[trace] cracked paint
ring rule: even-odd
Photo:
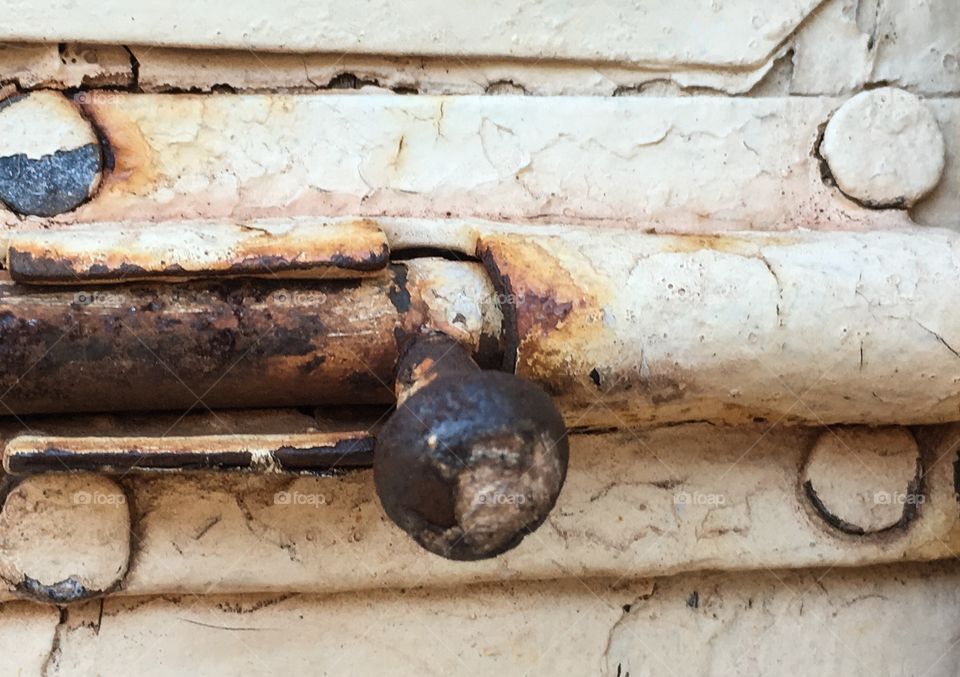
[[[685,571],[764,569],[811,566],[848,566],[945,558],[960,545],[954,481],[954,455],[944,453],[955,441],[955,431],[925,444],[925,503],[908,528],[864,537],[839,538],[798,491],[798,473],[818,433],[806,428],[726,427],[695,424],[641,431],[570,435],[571,473],[545,528],[500,558],[466,565],[438,558],[420,549],[386,518],[376,497],[369,469],[335,477],[240,476],[218,473],[128,476],[123,482],[132,508],[130,527],[136,535],[123,585],[110,596],[129,597],[191,593],[241,594],[299,592],[325,593],[409,588],[426,582],[435,587],[463,586],[500,580],[507,572],[513,580],[666,576]],[[74,551],[89,558],[97,550],[84,541]],[[46,480],[56,487],[78,476],[54,476]],[[257,567],[236,567],[237,552]],[[79,525],[64,522],[58,529],[79,531]],[[106,568],[96,576],[114,576]],[[47,533],[37,526],[30,533]],[[8,600],[13,591],[0,592]]]
[[[960,405],[960,364],[951,359],[930,365],[926,352],[913,348],[937,340],[947,352],[960,343],[960,328],[950,302],[960,291],[951,287],[960,276],[960,263],[952,254],[958,243],[953,231],[842,233],[736,234],[676,237],[607,231],[602,237],[586,229],[565,228],[562,235],[480,234],[478,249],[503,298],[508,368],[545,386],[579,427],[649,425],[703,419],[739,424],[758,418],[796,423],[939,423],[953,420]],[[603,375],[599,390],[594,373]]]
[[[111,93],[83,104],[111,143],[117,167],[106,175],[97,198],[52,223],[132,219],[147,212],[155,219],[276,217],[285,215],[338,216],[343,214],[430,218],[465,215],[519,222],[558,222],[622,228],[692,231],[810,228],[882,229],[910,223],[904,213],[862,209],[820,182],[818,162],[809,155],[821,123],[838,104],[835,100],[811,97],[798,100],[689,98],[680,99],[624,98],[603,99],[523,97],[504,105],[504,97],[258,96],[130,95]],[[441,136],[437,128],[441,103],[444,111]]]

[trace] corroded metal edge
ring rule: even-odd
[[[20,283],[62,285],[82,283],[114,284],[135,281],[174,281],[198,278],[252,276],[323,279],[358,277],[383,271],[388,264],[390,249],[384,234],[373,221],[359,219],[334,223],[294,221],[266,221],[243,224],[224,222],[188,222],[142,225],[119,223],[88,224],[62,230],[38,230],[14,232],[9,236],[6,264],[12,279]]]
[[[358,431],[339,433],[305,433],[254,435],[249,434],[154,437],[145,436],[83,437],[20,435],[7,442],[3,454],[3,469],[11,475],[77,471],[126,474],[133,472],[204,470],[311,473],[319,473],[351,468],[368,467],[372,464],[374,439],[370,433]]]

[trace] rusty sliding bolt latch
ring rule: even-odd
[[[377,491],[387,515],[427,550],[454,560],[474,560],[492,557],[514,547],[545,520],[556,501],[564,481],[568,462],[568,446],[563,418],[548,395],[535,384],[509,373],[480,370],[464,347],[446,335],[434,333],[413,338],[401,356],[396,381],[398,407],[377,437],[374,455],[374,477]]]
[[[503,320],[489,275],[479,264],[425,259],[389,263],[386,237],[376,226],[361,222],[323,229],[310,224],[261,224],[257,227],[223,223],[186,231],[178,241],[174,225],[127,229],[122,224],[67,232],[21,234],[9,246],[7,260],[13,279],[0,278],[0,386],[4,404],[14,415],[145,410],[387,404],[397,397],[397,409],[377,436],[372,459],[377,490],[387,515],[428,551],[459,561],[492,557],[513,547],[543,522],[556,501],[566,476],[568,449],[563,418],[548,395],[536,385],[508,372],[482,371],[470,356],[499,353]],[[25,436],[7,443],[3,460],[8,471],[29,473],[54,468],[131,472],[209,469],[255,472],[317,472],[369,462],[369,442],[308,434],[285,442],[261,433],[220,437],[127,435],[111,437]],[[276,269],[298,280],[248,279]],[[185,243],[202,243],[202,256]]]

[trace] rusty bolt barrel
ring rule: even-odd
[[[73,289],[24,286],[0,281],[0,415],[66,412],[199,409],[225,407],[302,406],[332,404],[392,404],[393,384],[402,336],[445,321],[444,308],[428,307],[426,281],[417,275],[417,262],[393,265],[381,275],[362,279],[319,281],[233,280],[170,285],[159,283]],[[474,295],[473,285],[487,283],[484,271],[476,264],[439,262],[428,269],[430,284],[449,285],[444,291],[453,297]],[[498,346],[498,337],[481,337],[476,322],[472,325],[477,345]],[[463,313],[452,313],[458,323]]]
[[[453,560],[487,559],[512,548],[543,523],[556,501],[565,478],[568,460],[568,447],[563,419],[548,395],[533,383],[505,372],[481,371],[461,345],[445,335],[433,334],[414,338],[401,357],[397,377],[398,407],[378,435],[374,455],[374,476],[377,492],[388,516],[427,550]]]

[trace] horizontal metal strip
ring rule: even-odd
[[[960,296],[960,233],[933,229],[859,233],[822,232],[742,233],[712,236],[666,236],[569,228],[544,238],[522,234],[481,236],[479,248],[502,301],[509,370],[537,381],[553,394],[567,415],[567,426],[633,426],[688,421],[902,424],[936,423],[960,419],[960,316],[954,311]]]
[[[590,59],[545,59],[522,42],[513,44],[519,56],[474,57],[450,53],[429,58],[404,49],[401,56],[383,56],[344,50],[330,53],[254,51],[251,47],[186,49],[133,44],[51,43],[9,43],[0,52],[0,79],[26,88],[134,88],[144,91],[258,91],[266,92],[354,89],[426,94],[640,95],[651,96],[722,94],[757,96],[843,95],[888,82],[925,96],[949,96],[960,91],[960,69],[951,67],[960,54],[956,28],[960,21],[960,8],[954,0],[886,0],[869,12],[851,12],[843,0],[826,0],[761,61],[748,65],[690,64],[674,38],[643,44],[642,49],[659,53],[656,64],[615,62],[602,53]],[[722,42],[702,46],[750,58],[768,48],[725,38]],[[664,5],[654,24],[663,27],[677,7]],[[713,7],[699,22],[702,30],[718,15]],[[577,36],[577,40],[605,41],[608,26],[602,35]],[[365,41],[352,49],[365,50]]]
[[[75,471],[128,473],[133,472],[198,470],[220,470],[274,472],[308,472],[319,473],[372,465],[374,440],[371,434],[359,431],[338,433],[248,434],[142,437],[115,436],[105,437],[77,437],[20,435],[7,442],[3,455],[3,469],[10,474]]]
[[[650,230],[683,231],[887,228],[911,223],[903,210],[872,210],[861,207],[824,182],[815,149],[820,128],[843,101],[829,98],[727,98],[461,97],[288,95],[146,95],[87,91],[81,107],[101,132],[106,161],[99,190],[76,209],[45,220],[25,216],[25,223],[54,227],[59,223],[195,219],[200,218],[240,220],[294,216],[476,217],[521,222],[560,222]],[[957,192],[943,188],[913,210],[925,215],[924,223],[956,226]],[[949,138],[949,120],[960,118],[960,102],[944,100],[930,103]],[[2,218],[11,228],[24,228],[24,218],[8,211]],[[956,170],[950,162],[940,183],[955,186]],[[948,140],[948,158],[957,152]]]
[[[519,583],[511,581],[453,589],[382,591],[323,596],[286,592],[263,595],[194,596],[96,600],[72,605],[65,611],[24,602],[0,606],[0,631],[6,640],[4,662],[14,674],[34,675],[51,665],[62,674],[83,670],[95,661],[97,674],[107,677],[128,677],[133,657],[152,674],[293,674],[308,668],[314,674],[354,673],[362,675],[423,676],[424,663],[411,657],[428,656],[432,674],[569,675],[781,675],[842,674],[848,677],[923,675],[927,677],[955,677],[958,672],[955,629],[960,622],[960,564],[942,563],[850,569],[697,574],[645,581],[579,580]],[[50,654],[53,638],[59,639],[58,650]],[[832,649],[812,653],[809,646]]]
[[[11,491],[0,515],[0,575],[9,585],[4,595],[68,599],[104,589],[126,595],[264,592],[322,592],[460,585],[502,579],[506,571],[513,580],[609,577],[616,579],[669,575],[686,571],[832,567],[953,558],[960,547],[960,521],[954,483],[958,428],[920,430],[923,484],[914,494],[907,478],[883,460],[885,448],[873,449],[877,463],[846,463],[851,454],[868,460],[875,435],[870,429],[852,430],[842,438],[850,454],[819,455],[815,475],[833,483],[832,507],[856,512],[920,507],[900,526],[860,537],[837,529],[799,487],[811,452],[819,438],[833,439],[831,431],[771,426],[728,428],[701,424],[603,435],[571,434],[570,473],[555,509],[545,524],[515,549],[494,560],[466,563],[437,558],[419,547],[385,517],[375,494],[371,471],[363,470],[336,477],[285,477],[203,473],[128,476],[117,483],[93,474],[64,473],[27,477]],[[237,566],[238,557],[257,566]]]
[[[16,231],[9,236],[7,244],[7,268],[13,281],[34,284],[73,285],[91,283],[105,284],[146,280],[182,280],[196,278],[247,276],[278,278],[334,279],[359,277],[384,271],[388,262],[389,250],[384,233],[371,222],[361,220],[322,224],[299,221],[271,220],[241,224],[220,222],[199,224],[183,223],[147,224],[114,223],[72,227],[68,230]]]
[[[571,428],[610,428],[704,420],[739,423],[757,420],[808,423],[926,424],[957,420],[960,409],[960,325],[952,308],[960,294],[960,234],[934,229],[868,232],[737,233],[712,236],[649,235],[622,231],[459,222],[379,221],[390,240],[408,244],[431,236],[420,227],[434,227],[438,239],[483,254],[484,264],[416,258],[393,266],[389,275],[350,282],[223,281],[180,285],[127,285],[56,290],[0,283],[0,337],[8,347],[0,356],[0,384],[9,389],[2,400],[14,413],[190,407],[287,406],[391,402],[398,330],[440,329],[463,341],[490,366],[506,346],[506,368],[543,385],[558,402]]]
[[[551,0],[534,4],[505,0],[477,4],[462,0],[405,2],[401,0],[380,0],[363,4],[362,11],[350,0],[279,0],[268,7],[255,0],[237,0],[226,13],[215,7],[182,0],[173,0],[162,7],[147,4],[129,7],[112,0],[81,8],[63,0],[32,2],[17,0],[9,6],[8,18],[0,30],[0,40],[60,42],[76,41],[196,47],[222,47],[278,51],[443,56],[503,56],[542,59],[570,58],[597,61],[709,63],[715,65],[745,66],[760,61],[818,6],[820,0],[785,0],[774,5],[758,0],[708,6],[696,0],[580,3],[573,0]]]

